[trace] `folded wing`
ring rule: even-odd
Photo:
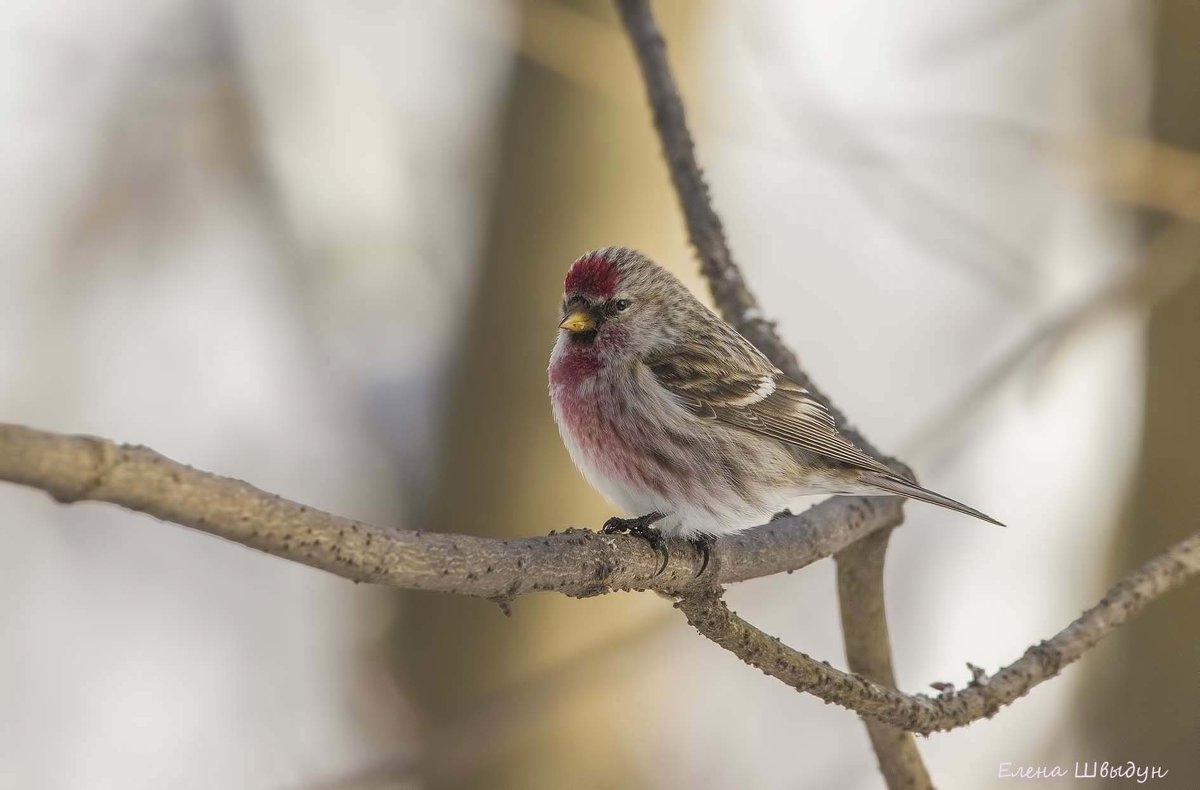
[[[785,376],[747,343],[748,350],[737,347],[735,355],[714,353],[710,347],[698,344],[647,360],[647,364],[657,381],[685,407],[697,415],[782,441],[865,470],[892,475],[885,466],[855,446],[838,432],[831,414],[809,392]],[[745,365],[736,369],[727,362],[732,358]]]

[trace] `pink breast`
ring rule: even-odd
[[[586,354],[566,355],[552,364],[550,371],[551,394],[561,427],[570,437],[578,454],[584,457],[576,459],[607,477],[622,481],[629,486],[663,492],[666,484],[659,471],[635,444],[656,427],[638,423],[637,409],[623,407],[613,386],[605,377],[598,361]]]
[[[601,364],[594,354],[585,349],[572,350],[555,360],[549,369],[551,396],[560,421],[578,448],[600,463],[614,450],[627,450],[613,424],[614,405],[610,389],[600,377]]]

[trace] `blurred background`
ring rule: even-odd
[[[610,5],[600,0],[264,0],[248,3],[190,0],[8,1],[0,20],[0,420],[147,444],[174,458],[349,517],[406,527],[514,537],[601,523],[612,512],[573,470],[550,416],[544,380],[564,270],[579,252],[615,243],[641,248],[702,292],[629,48]],[[1120,574],[1197,528],[1200,362],[1200,5],[1186,0],[929,0],[925,2],[656,2],[716,201],[740,264],[812,376],[877,444],[909,461],[925,482],[1008,522],[1002,531],[915,503],[894,539],[886,577],[898,677],[905,690],[968,679],[967,660],[992,672],[1071,621]],[[883,787],[861,723],[847,712],[791,692],[698,637],[667,602],[651,594],[521,598],[511,619],[487,602],[366,587],[108,506],[61,507],[34,491],[2,486],[0,510],[0,788],[338,788]],[[1171,771],[1160,787],[1200,787],[1200,586],[1191,584],[995,719],[918,741],[936,782],[945,787],[999,787],[998,766],[1134,760]],[[727,596],[740,614],[807,653],[844,665],[830,562],[797,573],[735,585]]]

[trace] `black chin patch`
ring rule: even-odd
[[[595,329],[580,332],[570,332],[569,336],[572,342],[587,345],[595,341],[599,331]]]

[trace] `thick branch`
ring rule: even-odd
[[[1049,640],[1029,648],[1022,657],[990,677],[972,681],[965,690],[943,694],[935,699],[922,694],[908,695],[853,674],[843,672],[792,649],[750,625],[729,610],[716,592],[687,595],[677,603],[694,628],[753,666],[791,686],[890,725],[921,734],[957,728],[992,715],[1078,659],[1111,632],[1143,610],[1150,603],[1200,571],[1200,532],[1175,545],[1116,583],[1099,603]]]
[[[640,539],[575,530],[551,536],[508,540],[384,528],[343,518],[269,494],[248,484],[179,464],[145,447],[117,444],[105,439],[57,434],[0,422],[0,479],[42,489],[64,503],[90,500],[107,502],[200,530],[357,581],[383,583],[402,588],[459,593],[502,601],[541,589],[582,597],[617,590],[651,589],[679,593],[695,583],[703,561],[696,549],[682,540],[672,543],[667,569],[655,576],[661,558]],[[896,525],[902,517],[898,501],[888,498],[836,497],[805,512],[746,533],[722,539],[711,549],[713,580],[707,571],[703,582],[729,583],[797,569],[834,554],[871,531]]]

